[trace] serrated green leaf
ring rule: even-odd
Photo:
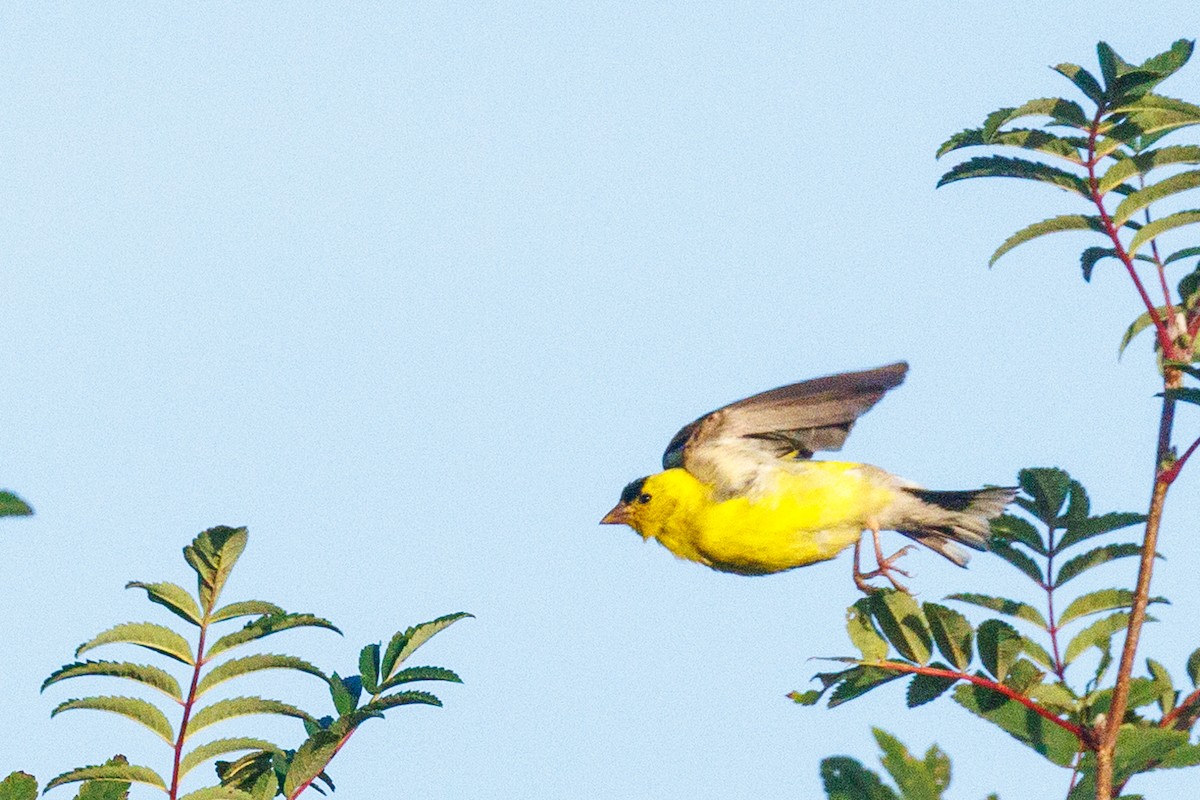
[[[1056,525],[1064,504],[1067,500],[1071,485],[1071,478],[1065,470],[1051,467],[1024,468],[1018,472],[1018,482],[1021,488],[1034,502],[1035,514],[1047,527]]]
[[[988,138],[995,135],[1002,126],[1021,118],[1035,116],[1048,116],[1056,123],[1086,131],[1089,125],[1089,121],[1079,105],[1071,101],[1060,98],[1038,98],[1015,108],[998,110],[988,116],[982,129],[984,136]]]
[[[1081,268],[1084,279],[1090,282],[1095,266],[1101,259],[1108,258],[1119,259],[1114,248],[1096,247],[1088,247],[1081,253]],[[1133,256],[1134,260],[1153,264],[1156,260],[1149,256],[1138,254]],[[1129,223],[1131,227],[1134,223]]]
[[[881,685],[901,677],[902,673],[871,666],[858,666],[840,673],[841,679],[836,685],[831,694],[828,706],[832,708],[856,698]]]
[[[75,657],[102,645],[116,643],[125,643],[137,645],[165,655],[190,666],[195,665],[190,646],[182,636],[171,629],[154,623],[144,622],[142,623],[125,623],[114,626],[79,646],[75,652]]]
[[[1040,586],[1044,585],[1046,579],[1039,565],[1031,558],[1023,552],[1015,548],[1007,542],[1002,540],[994,540],[991,544],[991,551],[1019,570]]]
[[[1029,687],[1026,693],[1028,697],[1041,705],[1048,710],[1061,716],[1078,712],[1079,706],[1078,698],[1062,683],[1053,683],[1043,683]]]
[[[1169,397],[1178,402],[1200,405],[1200,390],[1191,386],[1186,388],[1172,389],[1158,395]]]
[[[1184,276],[1179,282],[1177,288],[1181,301],[1186,309],[1194,308],[1200,292],[1200,264],[1198,264],[1196,269],[1192,272]],[[1196,248],[1199,252],[1200,248]],[[1193,373],[1193,377],[1197,376]]]
[[[1085,180],[1076,174],[1045,164],[1024,159],[993,155],[972,158],[957,165],[943,175],[936,184],[938,188],[957,181],[981,177],[1004,177],[1031,180],[1048,184],[1086,198],[1090,196],[1090,188]]]
[[[1082,595],[1074,599],[1062,613],[1058,620],[1059,628],[1081,617],[1116,609],[1131,608],[1134,600],[1134,592],[1124,589],[1103,589]],[[1168,603],[1167,599],[1160,597],[1154,597],[1149,600],[1150,603]]]
[[[181,800],[256,800],[250,793],[236,788],[223,786],[212,786],[199,789],[182,796]]]
[[[1170,176],[1156,183],[1151,184],[1127,196],[1118,206],[1112,216],[1114,225],[1121,226],[1139,211],[1164,198],[1200,186],[1200,170],[1190,170]]]
[[[1060,552],[1089,538],[1145,522],[1147,517],[1143,514],[1128,512],[1112,512],[1084,519],[1068,521],[1066,531],[1057,545],[1056,552]]]
[[[1102,75],[1106,86],[1111,86],[1120,75],[1133,67],[1126,62],[1106,43],[1102,41],[1097,44],[1097,53]],[[1106,97],[1111,95],[1106,91]]]
[[[1163,715],[1168,714],[1175,708],[1177,700],[1177,693],[1174,688],[1173,682],[1169,673],[1163,665],[1153,659],[1147,659],[1147,668],[1150,673],[1155,693],[1155,698]]]
[[[15,516],[28,516],[34,513],[32,507],[12,491],[0,490],[0,517]]]
[[[1200,247],[1188,247],[1172,253],[1163,260],[1163,265],[1168,265],[1176,261],[1200,255]]]
[[[236,528],[218,526],[201,532],[184,550],[184,558],[197,574],[198,592],[203,610],[208,613],[214,607],[228,577],[246,545],[248,534],[245,527]]]
[[[1041,682],[1046,673],[1039,669],[1029,660],[1022,658],[1018,658],[1009,669],[1002,683],[1020,694],[1025,694],[1035,685]]]
[[[95,696],[68,700],[61,703],[50,713],[52,717],[67,710],[97,710],[117,714],[133,720],[148,728],[170,744],[174,744],[174,735],[171,725],[163,712],[150,702],[137,698],[114,696]]]
[[[87,661],[65,665],[50,675],[41,686],[42,691],[52,684],[71,678],[83,676],[106,676],[124,678],[135,681],[151,687],[176,700],[182,700],[180,686],[175,678],[164,670],[150,665],[136,664],[128,662],[98,661]]]
[[[340,716],[344,716],[355,710],[358,706],[358,701],[361,696],[362,686],[360,678],[356,675],[343,678],[335,671],[330,677],[328,684],[335,709]]]
[[[1053,69],[1071,80],[1089,99],[1098,104],[1104,101],[1104,91],[1093,75],[1081,66],[1069,63],[1057,64]]]
[[[964,615],[954,610],[938,604],[925,602],[923,608],[933,639],[942,655],[959,670],[966,670],[973,656],[974,629]]]
[[[1023,642],[1023,652],[1028,655],[1037,664],[1048,670],[1053,670],[1055,666],[1051,657],[1047,651],[1038,643],[1026,637]]]
[[[283,614],[260,617],[246,624],[242,629],[226,635],[214,642],[206,656],[210,658],[233,648],[265,637],[272,634],[301,627],[316,627],[328,629],[340,634],[340,630],[329,621],[311,614],[296,613],[290,614]]]
[[[33,776],[23,772],[11,772],[0,784],[0,800],[37,800],[37,781]]]
[[[1114,560],[1140,555],[1141,549],[1139,545],[1132,543],[1117,543],[1102,546],[1091,550],[1070,559],[1061,566],[1056,575],[1054,586],[1058,588],[1085,571]]]
[[[998,537],[1010,542],[1017,542],[1029,548],[1040,555],[1046,555],[1046,548],[1041,536],[1033,526],[1025,520],[1010,514],[1004,514],[992,520],[990,526],[993,537]]]
[[[289,768],[283,786],[283,792],[286,797],[292,797],[299,789],[310,784],[322,772],[336,753],[342,737],[328,731],[319,731],[308,739],[298,748]]]
[[[824,789],[829,800],[901,800],[893,790],[882,783],[878,775],[866,768],[857,760],[842,755],[822,759],[820,769]]]
[[[948,598],[990,609],[1031,623],[1044,630],[1048,630],[1048,624],[1041,612],[1029,604],[1009,599],[973,593],[956,593],[948,596]]]
[[[249,600],[231,603],[215,611],[210,617],[210,621],[215,623],[244,616],[271,616],[287,614],[285,610],[275,604],[263,601]]]
[[[128,800],[131,783],[127,781],[115,780],[89,780],[83,782],[74,800]],[[128,765],[128,760],[122,755],[117,755],[105,762],[105,766],[118,766],[123,767]]]
[[[261,751],[248,753],[232,762],[219,761],[215,762],[215,769],[222,786],[231,787],[249,793],[257,800],[268,800],[278,792],[280,781],[276,774],[286,770],[289,758],[287,753]]]
[[[1091,231],[1104,233],[1104,225],[1098,217],[1079,214],[1070,214],[1053,217],[1027,226],[1005,240],[992,255],[989,261],[989,266],[993,266],[998,259],[1016,247],[1033,239],[1053,233],[1072,231]]]
[[[1137,317],[1126,330],[1122,337],[1118,350],[1118,359],[1122,355],[1127,347],[1138,334],[1154,325],[1154,316],[1148,310]],[[1154,314],[1161,320],[1165,319],[1168,309],[1164,307],[1158,307],[1154,309]]]
[[[977,643],[980,659],[986,669],[999,681],[1003,681],[1011,666],[1022,652],[1024,638],[1011,626],[999,620],[989,619],[982,623],[977,629]]]
[[[207,672],[197,685],[196,694],[201,695],[220,683],[239,676],[253,672],[272,669],[288,669],[311,674],[327,682],[327,677],[319,668],[304,660],[296,657],[276,654],[256,654],[223,662]]]
[[[302,710],[294,706],[277,701],[256,697],[235,697],[217,701],[200,709],[191,719],[187,733],[189,737],[205,727],[231,718],[249,715],[264,714],[280,715],[315,721],[313,717]]]
[[[1147,174],[1158,167],[1176,164],[1200,164],[1200,145],[1173,145],[1127,157],[1119,160],[1098,179],[1098,192],[1102,195],[1110,191],[1134,176]]]
[[[126,588],[139,588],[145,590],[150,600],[164,606],[181,618],[195,625],[200,625],[201,614],[196,602],[186,590],[176,584],[168,582],[147,583],[137,581],[133,581],[126,584]]]
[[[864,597],[847,609],[847,630],[850,640],[860,652],[862,656],[862,660],[868,662],[878,661],[886,658],[889,648],[887,642],[876,629],[872,619],[868,600]]]
[[[1129,614],[1125,612],[1119,612],[1097,621],[1083,630],[1072,639],[1066,649],[1063,659],[1064,664],[1068,665],[1089,648],[1094,647],[1106,647],[1114,634],[1125,629],[1128,625]]]
[[[421,646],[439,632],[461,619],[473,617],[473,615],[463,612],[459,612],[440,617],[434,620],[413,626],[402,632],[397,632],[390,641],[383,656],[380,673],[385,679],[391,677],[394,670],[416,651]]]
[[[208,760],[230,753],[248,751],[258,751],[275,752],[281,750],[278,746],[266,740],[244,737],[234,737],[217,739],[196,747],[184,755],[180,763],[180,776],[185,775],[197,766]]]
[[[909,593],[889,590],[874,593],[866,600],[879,629],[904,658],[920,664],[927,663],[931,654],[931,635],[923,614],[915,599]]]
[[[381,645],[376,643],[367,645],[360,651],[359,668],[363,688],[371,695],[377,694],[379,690],[381,655]]]
[[[971,712],[993,723],[1055,764],[1066,767],[1072,763],[1080,744],[1073,734],[1050,722],[1018,702],[1008,699],[992,690],[970,684],[963,684],[955,689],[953,695],[954,700]]]
[[[1200,686],[1200,648],[1191,653],[1186,663],[1186,671],[1194,687]]]
[[[129,764],[104,764],[106,765],[87,766],[67,771],[48,782],[42,793],[58,786],[70,783],[93,780],[98,781],[120,781],[151,786],[166,792],[167,788],[163,779],[153,770],[147,767]]]
[[[1157,764],[1170,757],[1173,751],[1188,747],[1187,733],[1163,729],[1153,726],[1137,726],[1126,722],[1119,730],[1113,768],[1114,784],[1121,785],[1137,774],[1154,768]],[[1081,771],[1081,779],[1069,796],[1073,800],[1077,798],[1094,797],[1096,792],[1094,768]]]
[[[879,728],[872,728],[873,734],[883,753],[881,762],[898,786],[905,800],[940,800],[941,791],[924,760],[913,757],[905,746],[895,737]]]
[[[919,674],[918,673],[910,683],[906,693],[906,702],[909,708],[925,704],[937,698],[958,682],[956,678],[941,677]],[[949,669],[941,665],[934,664],[938,668]]]
[[[382,692],[403,684],[420,681],[440,681],[462,683],[461,678],[454,672],[445,668],[425,666],[403,668],[392,675],[377,691]]]
[[[1153,240],[1164,232],[1200,222],[1200,210],[1189,210],[1176,212],[1152,221],[1138,230],[1128,245],[1127,250],[1130,254],[1135,254],[1141,246]]]

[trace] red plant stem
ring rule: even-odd
[[[1054,671],[1060,681],[1065,681],[1065,666],[1061,660],[1058,638],[1059,629],[1057,625],[1054,604],[1053,563],[1055,546],[1054,535],[1054,527],[1050,526],[1048,530],[1046,581],[1043,586],[1047,596],[1048,632],[1052,648]]]
[[[1200,445],[1200,438],[1198,438],[1171,466],[1162,472],[1161,478],[1170,484],[1177,478],[1180,471],[1192,455]]]
[[[1100,104],[1089,130],[1086,165],[1088,173],[1088,183],[1090,198],[1099,211],[1104,230],[1114,245],[1115,253],[1125,266],[1155,326],[1160,346],[1165,357],[1171,358],[1174,348],[1169,332],[1155,305],[1149,296],[1137,272],[1132,259],[1125,249],[1118,235],[1118,231],[1104,205],[1102,196],[1099,192],[1096,171],[1097,158],[1095,153],[1096,141],[1099,125],[1106,109]]]
[[[1087,735],[1081,727],[1059,717],[1030,698],[998,682],[965,672],[931,667],[927,667],[892,661],[881,661],[868,665],[899,672],[962,680],[994,691],[1020,703],[1045,719],[1071,733],[1084,745],[1088,744]]]
[[[183,712],[174,749],[172,777],[169,792],[169,800],[176,800],[179,788],[181,758],[191,712],[196,699],[196,691],[204,662],[203,658],[208,621],[206,617],[201,623],[193,673],[187,697],[184,703]]]
[[[1165,728],[1172,727],[1180,716],[1185,710],[1189,710],[1200,701],[1200,687],[1190,694],[1178,705],[1170,712],[1164,715],[1160,723],[1160,727]]]

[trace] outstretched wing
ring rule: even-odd
[[[902,382],[909,366],[899,362],[876,369],[828,376],[773,389],[733,403],[703,416],[681,429],[672,439],[663,456],[663,468],[683,467],[701,480],[716,486],[722,494],[734,493],[751,481],[755,470],[775,459],[793,453],[798,458],[810,458],[816,451],[835,451],[840,449],[856,419],[868,410],[889,390]]]

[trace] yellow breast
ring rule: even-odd
[[[841,462],[803,462],[780,469],[770,485],[751,496],[715,501],[711,489],[682,470],[671,470],[670,484],[681,499],[654,537],[679,557],[703,563],[722,571],[749,574],[773,573],[832,558],[855,542],[871,518],[891,504],[894,490],[871,480],[870,474],[858,464]]]

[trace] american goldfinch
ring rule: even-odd
[[[909,575],[893,564],[910,546],[885,559],[879,545],[880,530],[895,530],[964,567],[970,555],[960,545],[986,551],[990,537],[989,520],[1001,514],[1017,493],[1015,488],[995,487],[963,491],[932,491],[869,464],[810,460],[816,451],[839,451],[856,419],[871,408],[887,391],[903,382],[908,366],[901,362],[871,370],[833,375],[772,389],[706,414],[678,431],[663,455],[663,471],[628,483],[617,505],[601,520],[602,524],[627,524],[646,540],[654,539],[678,557],[725,572],[747,575],[771,574],[826,560],[854,547],[854,583],[863,591],[875,590],[867,579],[885,577],[896,589],[906,590],[893,574]],[[877,568],[867,573],[860,568],[861,533],[872,532]]]

